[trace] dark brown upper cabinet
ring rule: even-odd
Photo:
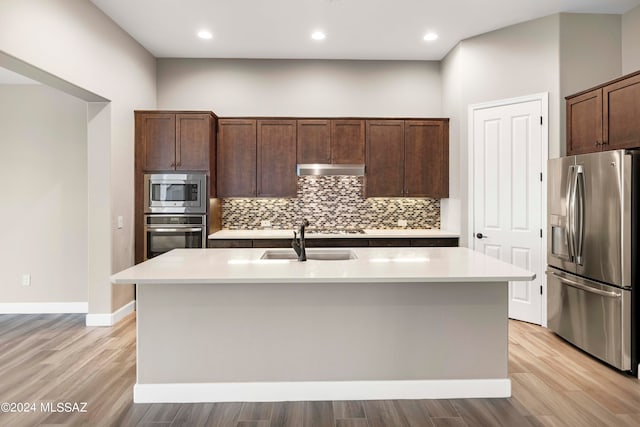
[[[435,120],[368,120],[366,124],[366,154],[365,197],[420,197],[443,198],[448,197],[448,176],[449,172],[448,143],[448,119],[439,119]]]
[[[310,119],[306,120],[297,120],[297,162],[301,164],[318,163],[322,163],[326,164],[331,162],[331,131],[330,120]]]
[[[600,85],[595,88],[566,97],[567,120],[566,125],[567,138],[566,139],[567,155],[574,155],[607,150],[636,148],[640,147],[640,71]]]
[[[298,152],[297,159],[298,163],[364,164],[365,128],[364,120],[336,119],[331,120],[325,119],[306,119],[297,121],[297,144]]]
[[[296,120],[257,120],[257,197],[297,197],[297,180],[296,167],[297,155]]]
[[[217,191],[218,197],[256,197],[257,130],[256,120],[246,119],[220,119],[218,123],[217,181]]]
[[[365,197],[399,197],[404,195],[404,120],[366,120],[366,156]]]
[[[566,108],[567,118],[567,155],[574,155],[587,153],[601,150],[603,141],[602,136],[602,89],[597,89],[581,95],[567,100]]]
[[[605,150],[626,149],[640,147],[640,74],[636,74],[615,83],[607,85],[603,89],[603,130]]]
[[[405,131],[404,146],[405,165],[404,170],[404,195],[410,197],[448,198],[448,177],[449,173],[448,162],[448,121],[442,120],[406,120],[404,126]]]
[[[143,171],[148,172],[181,171],[210,171],[210,152],[215,145],[215,116],[210,113],[181,113],[159,112],[136,112],[136,137],[141,147],[141,166]]]
[[[363,164],[365,161],[365,120],[358,120],[336,119],[331,121],[331,152],[333,164]]]

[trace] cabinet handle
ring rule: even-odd
[[[602,143],[603,147],[605,145],[609,145],[609,142],[607,141],[603,141]]]
[[[176,167],[175,162],[171,162],[170,165],[171,167],[175,167],[175,165]]]
[[[599,141],[596,141],[595,144],[596,148],[597,147],[601,145]]]

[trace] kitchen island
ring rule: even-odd
[[[137,284],[137,382],[134,388],[134,402],[193,402],[457,398],[510,396],[511,390],[507,369],[508,314],[508,281],[532,280],[535,274],[465,248],[356,248],[339,250],[352,259],[299,261],[279,258],[294,251],[251,249],[177,249],[112,276],[113,284]],[[337,252],[310,248],[306,254],[322,258]]]

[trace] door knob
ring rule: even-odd
[[[477,233],[476,236],[479,239],[488,238],[488,236],[485,236],[481,233]]]

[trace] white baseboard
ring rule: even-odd
[[[37,314],[72,313],[88,313],[88,302],[55,302],[53,303],[0,303],[0,314]]]
[[[269,382],[245,383],[198,383],[166,384],[135,384],[134,389],[134,403],[187,403],[210,402],[259,402],[292,401],[372,400],[423,399],[492,398],[511,397],[511,379],[473,379],[471,380],[426,380],[384,381]]]
[[[136,302],[135,301],[131,301],[116,311],[112,313],[87,314],[86,319],[86,326],[112,326],[118,322],[126,316],[134,311]]]

